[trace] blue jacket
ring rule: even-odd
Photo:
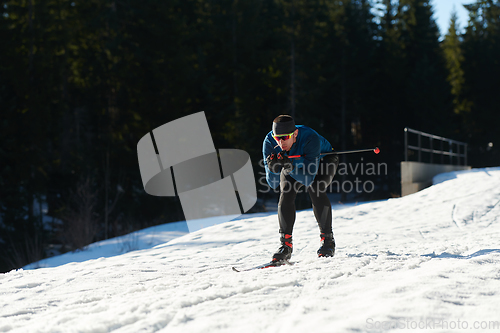
[[[288,153],[288,155],[306,155],[303,157],[291,159],[294,168],[290,175],[292,178],[306,186],[310,186],[314,179],[318,170],[319,161],[321,157],[321,153],[331,152],[333,150],[331,145],[327,140],[312,129],[306,126],[301,125],[297,125],[298,130],[298,135],[295,142]],[[269,170],[265,161],[267,157],[273,153],[277,154],[282,151],[272,136],[272,131],[270,131],[264,140],[263,145],[263,152],[264,164],[266,172],[266,180],[270,187],[274,189],[278,187],[280,182],[280,173],[274,173]]]

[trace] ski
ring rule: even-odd
[[[263,269],[273,267],[277,267],[285,265],[292,265],[294,264],[287,260],[283,260],[279,261],[273,261],[257,266],[245,269],[238,269],[233,266],[232,269],[233,271],[238,272],[250,271],[252,270]]]

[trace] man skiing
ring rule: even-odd
[[[288,115],[281,115],[274,119],[272,129],[267,135],[263,143],[263,155],[265,160],[266,180],[273,189],[280,187],[280,194],[278,206],[278,215],[281,246],[273,256],[273,261],[290,260],[293,249],[292,233],[296,215],[295,200],[297,192],[304,186],[312,201],[313,211],[320,230],[321,246],[317,252],[319,257],[332,257],[335,252],[335,243],[332,228],[332,213],[331,204],[326,194],[326,189],[332,181],[339,163],[338,157],[332,154],[323,156],[319,154],[333,151],[331,144],[314,130],[306,126],[300,125],[296,126],[293,118]],[[302,155],[297,158],[288,158],[293,155]]]

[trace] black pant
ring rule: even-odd
[[[332,233],[332,213],[331,204],[326,194],[326,189],[332,181],[337,169],[339,161],[338,156],[334,155],[327,155],[320,161],[318,171],[312,183],[306,190],[310,197],[312,202],[313,210],[314,214],[319,226],[321,233]],[[298,182],[290,176],[286,175],[282,172],[280,176],[280,196],[278,206],[278,216],[280,228],[280,233],[292,234],[294,224],[296,217],[296,213],[295,200],[297,193],[304,185]]]

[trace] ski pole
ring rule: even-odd
[[[377,146],[376,148],[370,149],[351,150],[343,151],[336,151],[325,153],[320,154],[321,156],[325,155],[338,154],[357,153],[372,151],[376,154],[380,154],[380,150]],[[304,155],[306,154],[302,155],[293,155],[287,157],[289,158],[298,158],[306,156]]]

